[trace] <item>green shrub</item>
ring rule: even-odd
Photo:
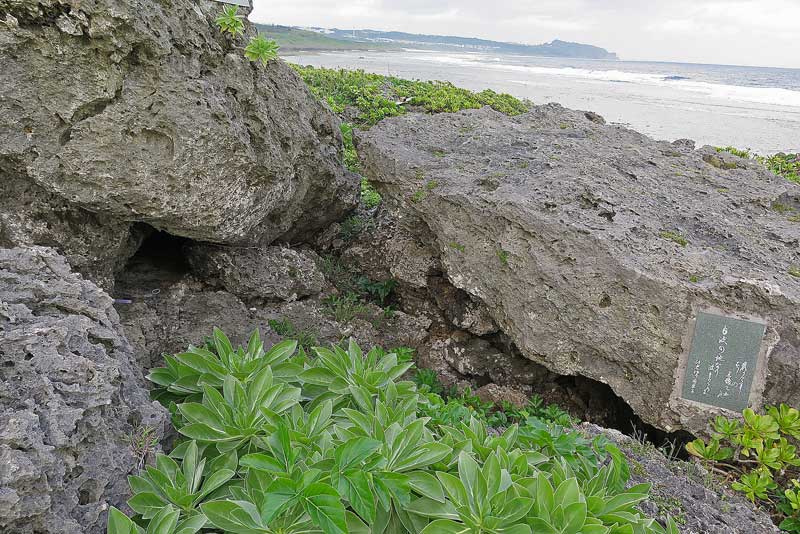
[[[371,281],[369,278],[362,276],[357,281],[358,286],[362,294],[370,297],[376,301],[381,305],[384,305],[386,299],[390,296],[397,284],[395,280],[391,279],[383,281]]]
[[[800,154],[791,154],[779,153],[769,156],[765,156],[753,153],[748,150],[743,150],[730,146],[726,147],[716,147],[717,152],[726,152],[745,159],[752,159],[766,166],[770,171],[791,181],[800,184]]]
[[[222,33],[228,33],[233,36],[237,36],[244,33],[244,28],[243,17],[238,14],[238,6],[230,5],[223,7],[222,13],[214,20]]]
[[[666,239],[672,241],[682,247],[686,247],[689,242],[684,236],[677,232],[671,231],[663,231],[659,234],[661,238]]]
[[[310,533],[334,534],[384,532],[424,534],[449,533],[531,534],[540,532],[678,534],[672,520],[666,529],[637,511],[636,504],[648,498],[648,484],[625,488],[630,471],[621,452],[603,439],[588,440],[577,433],[535,420],[493,432],[484,420],[474,415],[444,426],[422,415],[442,398],[400,378],[414,365],[400,362],[396,354],[374,349],[365,355],[352,340],[348,347],[314,348],[314,358],[296,352],[296,342],[286,340],[266,351],[255,333],[246,347],[235,349],[221,331],[215,329],[212,350],[193,348],[167,359],[167,366],[150,372],[160,392],[169,394],[181,417],[175,420],[182,439],[170,455],[158,455],[155,465],[130,478],[132,519],[112,507],[108,520],[108,534],[224,532],[237,534]]]
[[[362,70],[338,70],[306,66],[293,65],[317,97],[329,104],[333,111],[341,114],[347,106],[359,110],[358,126],[369,127],[385,118],[405,114],[404,103],[419,106],[432,113],[451,112],[490,106],[498,111],[511,115],[517,115],[528,111],[528,105],[508,94],[499,94],[489,90],[476,93],[455,86],[448,82],[408,80],[368,73]]]
[[[353,128],[352,124],[344,122],[339,126],[343,136],[344,154],[344,160],[343,162],[346,168],[355,173],[360,173],[360,166],[358,156],[354,145],[353,136]]]
[[[361,182],[361,200],[366,207],[371,209],[377,207],[382,201],[382,197],[374,188],[366,178],[362,177]]]
[[[742,493],[751,501],[774,506],[775,510],[781,517],[780,529],[792,533],[800,533],[800,504],[798,492],[800,473],[800,458],[797,454],[797,446],[800,441],[800,411],[785,405],[767,407],[766,414],[758,414],[750,409],[743,410],[743,421],[719,416],[712,423],[713,434],[709,441],[698,439],[686,445],[687,451],[718,473],[723,473],[736,480],[730,485],[733,489]]]
[[[278,50],[279,48],[276,42],[268,39],[262,35],[252,37],[244,52],[246,57],[251,61],[255,62],[258,61],[265,65],[270,61],[276,59],[278,56]]]

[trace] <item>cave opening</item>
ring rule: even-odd
[[[124,300],[139,298],[155,294],[183,279],[192,272],[187,256],[187,249],[193,243],[191,239],[171,234],[142,223],[133,228],[131,240],[140,241],[136,252],[125,262],[124,267],[116,274],[115,297]]]
[[[684,459],[688,458],[684,445],[696,438],[692,434],[684,430],[668,432],[643,421],[626,401],[617,395],[609,385],[583,376],[559,376],[553,381],[554,389],[549,396],[557,391],[563,398],[553,400],[557,403],[562,402],[572,412],[583,420],[604,427],[614,429],[641,442],[648,442],[672,456]]]

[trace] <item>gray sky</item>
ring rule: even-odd
[[[371,29],[454,35],[536,44],[557,38],[602,46],[628,60],[653,60],[794,67],[800,69],[800,0],[277,0],[254,0],[255,9],[249,18],[257,22],[289,25]]]

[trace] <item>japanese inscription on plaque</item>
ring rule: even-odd
[[[685,399],[739,412],[748,406],[749,400],[766,326],[762,323],[703,312],[698,312],[691,347],[687,362],[681,396]]]

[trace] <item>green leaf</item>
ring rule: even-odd
[[[220,529],[235,534],[261,534],[265,529],[260,528],[258,513],[254,506],[250,503],[242,501],[221,501],[212,501],[201,505],[201,510],[211,524]]]
[[[128,517],[115,507],[111,507],[109,510],[107,526],[107,534],[137,534],[138,530],[136,526]]]
[[[341,472],[363,461],[381,446],[381,442],[367,437],[359,437],[349,440],[337,448],[335,454],[336,465]]]
[[[325,534],[347,534],[347,528],[345,514],[345,509],[336,490],[328,485],[321,483],[314,483],[307,487],[303,493],[303,504],[304,508],[316,525],[321,528]]]
[[[470,532],[470,529],[463,524],[452,520],[444,519],[439,519],[430,523],[422,530],[420,534],[465,534]]]
[[[367,475],[362,471],[354,469],[345,472],[342,478],[345,483],[345,491],[344,496],[349,502],[354,511],[360,515],[366,522],[371,524],[375,520],[376,501],[368,480]]]
[[[189,424],[178,429],[178,432],[191,439],[194,439],[203,442],[218,442],[230,440],[230,436],[224,432],[216,430],[204,424]]]
[[[456,520],[460,518],[459,513],[452,503],[448,502],[442,503],[426,497],[422,497],[411,502],[406,508],[407,512],[430,518],[449,519]]]
[[[560,505],[565,508],[574,503],[583,502],[583,497],[576,478],[571,478],[562,482],[556,490],[554,498],[555,505]]]
[[[409,478],[409,482],[411,489],[422,495],[440,503],[445,503],[445,495],[441,484],[437,478],[429,472],[423,471],[413,471],[406,474]]]
[[[167,502],[155,493],[149,492],[143,492],[135,495],[127,501],[128,506],[137,513],[147,518],[153,517]]]
[[[283,464],[271,456],[261,453],[253,453],[241,457],[238,463],[242,466],[269,472],[282,473],[285,471]]]

